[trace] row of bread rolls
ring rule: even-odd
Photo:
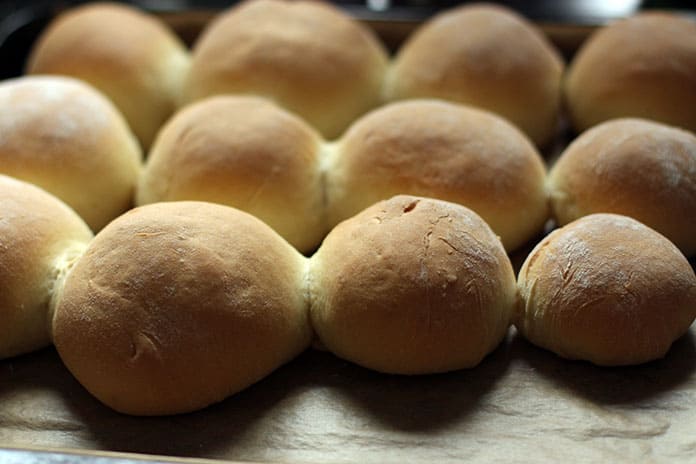
[[[476,214],[462,206],[435,200],[400,196],[371,208],[336,228],[315,258],[305,258],[263,222],[240,210],[205,202],[171,202],[154,204],[128,211],[99,232],[94,239],[87,225],[57,198],[30,184],[0,175],[0,203],[3,213],[0,293],[3,297],[0,327],[0,355],[7,357],[31,351],[53,341],[64,363],[85,388],[110,407],[129,414],[167,414],[195,410],[221,400],[255,382],[309,347],[315,326],[324,345],[365,366],[389,372],[414,373],[437,372],[474,366],[499,343],[507,330],[515,303],[515,281],[512,267],[498,238]],[[376,351],[364,358],[343,352],[347,345],[358,349],[374,327],[384,334],[372,342]],[[403,322],[394,327],[391,320],[407,308]],[[362,299],[364,313],[356,312],[355,298]],[[361,291],[368,282],[373,287],[363,296]],[[354,228],[372,228],[367,236]],[[379,340],[389,340],[389,344],[378,348]],[[366,273],[358,272],[367,265],[373,268]],[[403,246],[412,248],[413,253],[403,253]],[[427,317],[428,331],[420,330]],[[422,241],[432,236],[432,245]],[[344,246],[349,239],[355,247]]]
[[[147,160],[137,194],[137,204],[190,199],[214,201],[248,211],[262,219],[304,253],[313,250],[332,227],[377,201],[401,193],[440,198],[469,206],[489,222],[508,249],[515,249],[540,232],[548,216],[547,200],[544,187],[545,169],[542,158],[528,139],[514,126],[494,114],[456,104],[433,100],[417,100],[394,103],[368,113],[353,124],[341,139],[329,144],[300,119],[265,100],[255,97],[217,96],[192,104],[175,115],[161,131]]]
[[[521,132],[499,116],[478,109],[436,100],[413,100],[394,103],[372,111],[356,121],[337,142],[328,142],[298,117],[260,97],[215,96],[190,105],[180,111],[161,129],[143,168],[141,151],[121,116],[109,101],[88,85],[68,77],[30,76],[0,83],[0,102],[14,109],[0,116],[0,172],[37,184],[65,201],[96,231],[133,205],[163,201],[202,200],[229,205],[249,212],[267,223],[303,253],[313,251],[332,227],[375,202],[402,193],[443,199],[468,206],[484,218],[510,252],[534,238],[551,214],[561,225],[593,212],[610,212],[632,216],[669,237],[687,256],[696,253],[696,140],[692,133],[647,120],[623,119],[608,121],[580,135],[561,155],[548,176],[541,156]]]
[[[131,206],[135,195],[137,204],[178,200],[204,200],[235,206],[261,218],[304,253],[314,250],[332,226],[379,200],[401,192],[436,197],[469,205],[491,223],[509,250],[518,247],[540,231],[548,215],[544,188],[545,170],[541,156],[523,134],[512,125],[491,113],[450,103],[426,100],[395,103],[368,114],[355,123],[341,140],[330,144],[300,118],[260,97],[218,96],[192,104],[175,115],[159,133],[144,169],[137,143],[115,107],[92,87],[72,78],[53,76],[29,76],[0,83],[0,102],[14,109],[0,118],[0,172],[35,183],[68,203],[96,232]]]
[[[163,131],[148,162],[138,195],[140,203],[165,200],[200,199],[225,203],[249,211],[265,220],[304,252],[317,245],[329,227],[324,226],[322,197],[327,196],[330,227],[377,200],[401,192],[438,197],[465,204],[485,216],[510,250],[531,237],[547,217],[543,197],[543,168],[533,150],[514,129],[498,120],[496,126],[503,131],[493,132],[485,121],[495,121],[493,116],[441,102],[405,102],[378,110],[357,122],[339,144],[327,145],[302,121],[258,98],[217,97],[191,106],[177,115]],[[33,77],[0,84],[0,98],[15,108],[13,116],[0,119],[3,172],[41,185],[74,207],[96,231],[130,205],[136,181],[139,151],[114,109],[97,93],[78,82],[63,78]],[[562,224],[590,212],[607,211],[632,215],[669,236],[686,254],[694,253],[694,137],[689,133],[646,121],[610,121],[580,137],[566,150],[550,175],[550,190],[554,214]],[[325,194],[322,188],[322,169],[326,171],[328,187]],[[498,183],[506,187],[502,194],[490,195]],[[320,156],[323,147],[334,147],[326,157]],[[56,107],[61,109],[62,118],[54,118]],[[378,155],[390,151],[388,160]]]
[[[72,9],[59,16],[42,35],[33,50],[26,69],[30,73],[68,74],[86,80],[110,96],[128,119],[144,147],[148,148],[160,126],[177,105],[218,94],[254,94],[264,96],[304,118],[327,138],[336,138],[358,117],[384,101],[427,96],[450,98],[500,112],[527,131],[535,142],[545,143],[554,135],[560,103],[560,86],[563,63],[555,50],[535,27],[511,10],[492,6],[474,6],[451,12],[448,20],[437,19],[417,33],[390,66],[388,53],[373,32],[327,2],[268,0],[245,1],[218,15],[199,35],[190,57],[181,42],[156,19],[127,6],[97,3]],[[448,36],[457,31],[457,41]],[[433,47],[441,53],[430,53]]]
[[[328,143],[302,121],[270,103],[255,97],[217,96],[192,104],[175,115],[160,133],[147,160],[137,192],[136,203],[193,199],[217,202],[240,208],[261,218],[303,252],[314,250],[329,229],[375,202],[402,193],[443,199],[467,206],[480,214],[500,237],[507,251],[515,250],[539,233],[550,216],[562,225],[590,213],[607,212],[632,216],[664,234],[689,256],[696,252],[696,137],[691,132],[643,119],[619,119],[608,121],[580,135],[561,154],[547,177],[544,161],[535,148],[519,130],[497,115],[463,105],[435,100],[412,100],[393,103],[372,111],[355,121],[340,139]]]
[[[67,74],[88,81],[112,98],[133,128],[144,148],[148,149],[160,127],[177,106],[216,94],[254,94],[266,97],[301,116],[327,138],[336,138],[360,115],[384,102],[414,98],[440,98],[483,108],[503,116],[522,129],[540,147],[556,136],[563,96],[573,125],[578,132],[607,119],[630,116],[650,118],[695,131],[696,117],[691,110],[696,97],[691,80],[696,63],[696,25],[690,20],[668,13],[642,13],[599,29],[581,48],[565,74],[564,61],[543,34],[529,21],[505,7],[482,4],[468,5],[444,11],[414,31],[391,61],[381,43],[369,30],[326,2],[252,0],[239,3],[218,15],[202,32],[190,53],[166,26],[153,17],[124,5],[98,3],[74,8],[59,16],[42,35],[33,50],[26,69],[30,73]]]
[[[629,217],[605,214],[588,216],[551,233],[528,256],[517,279],[500,240],[478,215],[462,205],[421,197],[399,196],[377,203],[335,227],[314,256],[306,259],[263,222],[237,209],[205,202],[158,203],[131,210],[110,223],[94,237],[78,216],[55,197],[29,184],[0,175],[2,218],[0,353],[4,358],[36,349],[53,341],[63,362],[85,388],[105,404],[121,412],[140,415],[172,414],[196,410],[224,399],[259,380],[310,346],[313,333],[336,355],[373,370],[400,374],[425,374],[474,367],[503,340],[512,322],[527,339],[564,357],[608,365],[640,364],[663,356],[675,340],[687,331],[696,314],[696,275],[686,259],[671,242],[653,230]]]

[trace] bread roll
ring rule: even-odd
[[[183,83],[189,64],[188,51],[180,40],[159,20],[132,7],[123,4],[98,2],[69,9],[57,17],[41,35],[32,50],[27,63],[27,72],[33,74],[58,74],[72,76],[89,82],[109,97],[124,115],[143,147],[147,149],[154,138],[159,128],[178,105]]]
[[[553,212],[559,224],[566,224],[582,216],[598,212],[616,213],[630,216],[657,230],[671,240],[687,255],[696,254],[696,136],[689,132],[651,121],[636,119],[618,119],[605,122],[580,135],[562,154],[552,169],[548,179]]]
[[[437,198],[465,205],[480,215],[500,237],[507,250],[512,250],[523,244],[541,229],[548,216],[548,206],[544,187],[545,169],[542,158],[524,135],[509,123],[494,114],[456,104],[433,100],[414,100],[390,104],[370,113],[352,125],[327,161],[327,193],[329,225],[334,225],[376,202],[401,193]]]
[[[185,95],[188,102],[211,95],[227,93],[255,94],[265,96],[304,118],[328,138],[335,138],[358,116],[378,104],[387,60],[386,51],[369,31],[328,3],[310,1],[257,0],[243,2],[223,13],[206,28],[194,46],[191,70],[187,81]]]
[[[91,231],[75,212],[55,197],[33,185],[1,175],[0,177],[0,359],[26,353],[50,344],[49,311],[54,303],[54,296],[62,284],[62,280],[75,259],[82,253],[92,237]]]
[[[365,367],[387,373],[418,374],[441,372],[475,366],[500,343],[506,333],[516,301],[515,279],[511,264],[499,240],[481,218],[465,207],[442,201],[410,196],[397,196],[370,207],[333,229],[310,261],[311,315],[313,326],[322,343],[335,354]]]
[[[302,120],[261,98],[238,96],[217,96],[203,100],[181,110],[162,129],[149,156],[137,193],[137,203],[142,204],[161,201],[184,200],[200,200],[226,204],[246,211],[263,220],[301,251],[307,252],[316,248],[325,234],[323,215],[323,187],[319,167],[319,153],[322,141],[319,135]]]
[[[68,77],[48,76],[29,76],[0,82],[0,107],[8,109],[0,113],[0,172],[34,183],[55,195],[72,207],[88,224],[93,230],[97,230],[131,206],[142,156],[138,143],[120,114],[108,100],[86,83]]]
[[[556,133],[561,99],[561,80],[564,69],[564,62],[557,51],[535,26],[512,10],[501,6],[484,4],[465,6],[447,10],[429,20],[413,33],[401,47],[390,71],[385,90],[388,100],[430,97],[446,99],[483,108],[499,114],[518,126],[538,145],[546,145]]]
[[[655,231],[629,217],[611,214],[594,214],[582,218],[553,232],[538,244],[526,260],[519,273],[518,285],[523,304],[516,316],[515,325],[528,340],[565,358],[586,360],[596,364],[609,366],[639,364],[663,357],[673,342],[687,331],[696,314],[696,275],[687,260],[671,242]]]
[[[650,12],[640,14],[611,24],[599,30],[590,37],[580,49],[569,67],[565,87],[565,97],[571,120],[577,131],[582,131],[605,120],[621,117],[642,117],[696,131],[696,88],[693,77],[696,73],[696,24],[692,20],[669,13]]]
[[[120,412],[138,415],[172,414],[192,411],[219,401],[259,380],[306,348],[311,338],[304,284],[306,260],[267,226],[254,217],[229,207],[201,202],[169,202],[136,208],[120,217],[99,233],[66,280],[53,320],[54,341],[62,360],[82,385],[105,404]]]

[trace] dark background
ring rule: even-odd
[[[530,19],[542,25],[585,27],[596,27],[646,9],[665,9],[676,10],[691,15],[696,2],[690,1],[615,0],[610,2],[599,0],[507,0],[497,2],[511,7]],[[50,20],[64,9],[87,2],[75,0],[0,0],[0,80],[22,74],[25,60],[35,39]],[[391,23],[406,26],[419,23],[441,10],[468,2],[445,0],[438,1],[416,0],[338,0],[332,2],[358,19],[380,24]],[[176,16],[180,20],[182,14],[187,12],[208,13],[212,14],[233,5],[236,1],[204,0],[132,0],[122,1],[167,18]],[[183,39],[190,42],[194,38],[190,32]]]

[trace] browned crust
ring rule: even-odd
[[[144,148],[148,148],[160,127],[177,106],[182,83],[188,67],[188,51],[176,35],[154,16],[145,13],[131,6],[115,3],[97,2],[69,9],[55,19],[41,35],[32,49],[27,65],[27,73],[69,75],[89,82],[108,96],[125,116]]]
[[[692,133],[652,121],[636,119],[617,119],[600,124],[579,136],[562,154],[549,174],[549,188],[553,212],[560,224],[565,224],[585,215],[598,212],[623,214],[635,218],[658,231],[674,242],[688,256],[696,253],[696,137]]]
[[[307,347],[311,337],[304,288],[304,258],[261,221],[243,212],[219,205],[199,202],[172,202],[145,206],[132,210],[113,222],[98,235],[68,277],[53,318],[54,342],[63,361],[80,382],[100,400],[118,411],[142,415],[181,413],[198,409],[223,399],[257,381]]]
[[[194,46],[192,63],[184,98],[189,101],[220,93],[251,93],[265,96],[303,117],[328,138],[336,137],[358,116],[378,104],[387,57],[383,47],[369,31],[331,5],[322,2],[302,1],[257,0],[244,2],[219,15],[204,31]]]
[[[231,96],[217,96],[202,100],[179,111],[162,129],[149,155],[137,194],[137,202],[141,204],[162,201],[191,200],[212,201],[241,209],[263,220],[301,251],[307,252],[316,248],[325,234],[323,215],[320,151],[322,140],[318,134],[299,118],[259,97]]]
[[[369,208],[333,229],[311,260],[310,269],[312,305],[310,310],[314,328],[325,346],[339,356],[375,370],[392,373],[417,374],[439,372],[474,366],[499,343],[506,332],[515,302],[515,280],[511,265],[499,240],[476,214],[464,207],[443,201],[407,196],[398,196]]]
[[[108,100],[90,86],[73,78],[56,76],[27,76],[0,83],[0,107],[11,109],[0,114],[0,172],[37,184],[58,197],[77,211],[94,230],[99,230],[111,220],[132,206],[134,192],[142,156],[137,142],[120,114]]]
[[[524,130],[537,145],[545,145],[556,134],[561,100],[561,80],[564,69],[564,62],[555,48],[534,25],[510,9],[497,5],[480,5],[468,5],[448,10],[432,18],[411,34],[406,43],[402,45],[391,69],[386,91],[388,100],[429,97],[445,99],[476,106],[498,113]]]
[[[569,68],[564,89],[569,114],[576,130],[581,131],[608,119],[623,117],[642,117],[681,127],[692,131],[696,131],[696,114],[693,110],[696,104],[696,25],[693,21],[674,14],[659,12],[642,13],[600,29],[590,37],[577,54]]]
[[[0,175],[0,359],[28,352],[50,344],[50,337],[48,317],[51,299],[60,284],[57,280],[74,257],[81,252],[92,237],[92,233],[76,213],[59,200],[45,191],[30,184]]]
[[[434,100],[414,100],[389,104],[368,114],[353,124],[337,145],[327,164],[327,192],[329,225],[333,226],[378,201],[402,193],[437,198],[465,205],[480,214],[501,238],[507,250],[511,250],[523,244],[541,229],[548,216],[548,208],[544,184],[546,172],[543,160],[530,142],[518,129],[494,114],[458,104]]]
[[[527,339],[566,358],[587,360],[600,365],[620,365],[637,364],[662,358],[675,340],[686,332],[696,316],[696,275],[686,259],[671,242],[650,228],[628,217],[610,214],[596,214],[582,218],[555,231],[538,244],[522,266],[517,280],[522,303],[514,324]]]

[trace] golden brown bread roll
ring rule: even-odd
[[[561,97],[561,80],[565,63],[551,44],[535,26],[512,10],[501,6],[484,4],[463,6],[442,12],[425,23],[402,45],[388,75],[385,91],[388,100],[429,97],[445,99],[476,106],[495,112],[517,125],[538,145],[545,145],[553,137],[557,129]]]
[[[571,63],[564,88],[565,98],[572,123],[578,132],[606,120],[621,117],[640,117],[655,120],[696,132],[696,87],[693,82],[693,77],[696,73],[696,24],[691,20],[674,14],[650,11],[611,24],[595,32],[583,45]]]
[[[237,96],[217,96],[193,104],[181,110],[163,127],[149,155],[137,194],[137,204],[178,200],[202,200],[224,204],[244,210],[263,220],[302,252],[307,252],[316,248],[325,234],[323,215],[323,196],[319,160],[322,139],[314,130],[297,117],[259,97]]]
[[[507,250],[512,250],[523,244],[541,229],[549,214],[545,189],[545,167],[542,159],[534,147],[520,131],[503,119],[491,113],[457,104],[434,100],[414,100],[394,103],[373,111],[356,121],[337,144],[327,160],[327,185],[328,219],[330,227],[380,200],[402,193],[437,198],[465,205],[480,215],[500,237]]]
[[[225,206],[201,202],[168,202],[136,208],[120,217],[100,232],[66,279],[64,289],[57,303],[53,324],[54,342],[63,361],[84,387],[104,403],[120,412],[139,415],[171,414],[195,410],[219,401],[257,381],[305,349],[311,338],[305,294],[305,259],[266,225],[250,215]]]
[[[210,95],[228,93],[255,94],[265,96],[304,118],[326,137],[335,138],[358,116],[378,104],[387,60],[386,52],[370,31],[327,3],[308,1],[258,0],[243,2],[218,16],[203,32],[194,47],[191,67],[185,90],[185,99],[190,102]]]
[[[687,331],[696,314],[696,275],[687,260],[671,242],[655,231],[629,217],[611,214],[594,214],[580,219],[554,231],[538,244],[523,264],[518,277],[518,285],[522,302],[514,324],[528,340],[565,358],[587,360],[599,365],[621,365],[638,364],[663,357],[673,342]]]
[[[108,96],[123,114],[144,148],[148,148],[160,127],[177,106],[183,83],[189,64],[188,51],[176,35],[155,17],[123,4],[98,2],[69,9],[57,17],[41,35],[32,50],[27,65],[27,72],[33,74],[59,74],[72,76],[87,81]]]
[[[0,107],[9,109],[0,113],[0,172],[34,183],[60,198],[70,206],[96,231],[116,216],[131,207],[142,156],[139,146],[123,118],[110,101],[86,83],[69,77],[49,76],[28,76],[0,82]]]
[[[616,119],[597,125],[579,136],[562,154],[550,172],[548,181],[553,213],[561,226],[587,214],[599,212],[615,213],[630,216],[657,230],[675,243],[687,256],[696,253],[696,136],[689,132],[658,123],[639,119]]]
[[[92,237],[91,231],[78,215],[62,202],[42,189],[25,182],[0,175],[0,359],[32,351],[50,344],[49,313],[55,302],[55,294],[62,285],[62,280],[75,259],[83,252]]]
[[[465,207],[442,201],[410,196],[398,196],[378,203],[342,223],[332,230],[310,261],[310,313],[313,326],[323,345],[340,357],[369,368],[388,373],[419,374],[440,372],[475,366],[498,345],[506,333],[516,301],[515,277],[509,260],[499,240],[481,218]]]

